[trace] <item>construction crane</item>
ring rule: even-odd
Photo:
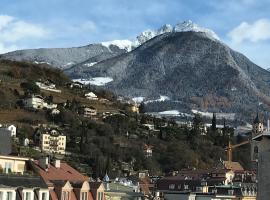
[[[227,151],[227,160],[231,165],[232,160],[232,156],[233,150],[234,149],[243,145],[250,143],[250,140],[248,140],[243,142],[242,142],[238,144],[232,145],[230,141],[229,142],[228,147],[225,148],[225,151]]]

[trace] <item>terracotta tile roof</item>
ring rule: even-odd
[[[91,192],[88,192],[88,200],[94,200],[93,196]]]
[[[35,161],[35,166],[37,170],[40,175],[44,180],[47,183],[51,181],[57,180],[70,181],[76,182],[77,181],[88,181],[89,179],[88,177],[81,174],[76,170],[70,166],[66,163],[61,161],[60,168],[56,168],[55,166],[51,165],[50,166],[48,169],[48,171],[46,171],[39,166],[37,161],[36,163]]]
[[[51,199],[52,200],[58,200],[58,198],[54,190],[49,190],[50,195]]]

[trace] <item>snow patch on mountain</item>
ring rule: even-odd
[[[98,63],[96,62],[90,62],[92,63],[88,63],[82,64],[87,67],[91,67],[96,64]]]
[[[131,99],[136,103],[142,103],[143,102],[145,97],[135,97]]]
[[[219,119],[235,120],[235,115],[237,114],[233,113],[216,113],[216,118]],[[211,112],[207,112],[199,111],[194,109],[190,110],[193,112],[191,113],[198,114],[204,117],[211,118],[213,117],[213,113]]]
[[[103,86],[107,84],[108,83],[113,81],[113,78],[109,77],[94,77],[96,78],[82,79],[73,79],[73,82],[79,82],[85,85],[89,85],[90,83],[90,85]]]
[[[145,101],[144,103],[148,104],[147,103],[157,102],[161,102],[170,100],[170,98],[168,96],[160,95],[160,98],[158,99]]]
[[[187,21],[185,21],[181,23],[176,24],[174,28],[174,32],[186,32],[190,31],[197,32],[202,32],[206,34],[209,38],[220,40],[216,33],[213,31],[209,29],[201,27],[198,25],[189,20]]]
[[[34,64],[45,64],[50,65],[50,63],[49,62],[39,61],[34,61]]]
[[[64,67],[71,66],[76,63],[73,62],[69,62],[63,65]]]
[[[132,49],[132,41],[128,40],[115,40],[111,41],[103,42],[101,44],[109,49],[110,46],[113,45],[119,47],[121,49],[123,49],[127,51],[131,51]]]

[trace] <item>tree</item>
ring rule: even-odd
[[[139,113],[145,113],[146,111],[145,104],[142,102],[139,106]]]
[[[216,131],[216,114],[214,113],[213,112],[212,123],[211,127],[212,131]]]
[[[27,81],[29,82],[24,82],[20,84],[21,88],[23,88],[24,92],[26,93],[35,94],[39,94],[40,92],[40,88],[33,82]]]

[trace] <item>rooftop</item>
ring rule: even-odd
[[[48,188],[44,181],[38,176],[24,176],[4,175],[0,175],[0,187],[15,187],[32,188],[36,187],[43,188]]]
[[[35,161],[34,163],[37,170],[40,175],[44,180],[46,183],[52,181],[56,181],[58,180],[75,182],[80,181],[88,181],[89,179],[88,177],[83,175],[66,163],[61,161],[60,168],[56,168],[55,166],[51,165],[49,167],[47,171],[42,168],[40,166],[38,161]]]

